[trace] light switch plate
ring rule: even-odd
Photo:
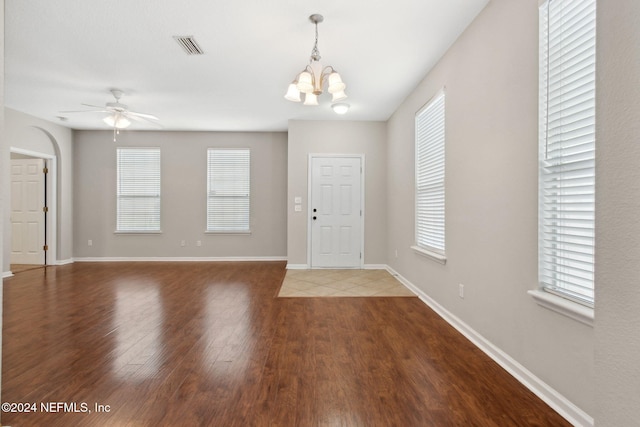
[[[297,204],[301,204],[302,202],[302,198],[300,196],[296,196],[295,198],[294,196],[294,203]]]
[[[295,212],[301,212],[302,210],[302,206],[298,204],[297,206],[296,204],[294,208]]]

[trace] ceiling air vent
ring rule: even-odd
[[[188,55],[203,55],[205,51],[203,51],[195,40],[193,36],[173,36],[174,40],[179,44]]]

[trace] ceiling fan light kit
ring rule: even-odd
[[[105,107],[87,104],[81,104],[90,107],[99,108],[96,110],[65,111],[61,113],[105,113],[108,115],[102,119],[107,125],[113,128],[115,142],[120,130],[126,128],[131,125],[133,121],[145,122],[158,127],[157,121],[159,120],[156,116],[149,114],[136,112],[129,110],[127,105],[121,103],[120,100],[124,94],[122,90],[116,89],[109,90],[115,99],[115,102],[106,102]]]
[[[131,125],[131,122],[125,117],[118,113],[113,113],[115,114],[107,116],[102,120],[111,127],[119,129],[124,129]]]
[[[332,95],[332,102],[337,102],[347,98],[345,91],[346,86],[338,72],[331,66],[323,66],[320,62],[321,57],[318,48],[318,24],[324,21],[323,15],[318,14],[313,14],[308,18],[315,26],[315,41],[310,58],[309,63],[296,77],[289,86],[285,95],[285,99],[294,102],[302,102],[301,94],[304,94],[304,105],[309,106],[314,106],[318,105],[318,96],[323,93],[323,89],[326,83],[328,92]]]

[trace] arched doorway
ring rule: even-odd
[[[58,228],[59,200],[58,196],[59,174],[59,166],[58,162],[60,151],[56,140],[48,131],[34,125],[31,129],[36,129],[40,135],[45,136],[53,149],[33,150],[15,146],[10,146],[10,156],[13,170],[14,162],[22,161],[28,163],[38,164],[39,161],[47,171],[43,178],[42,194],[30,196],[32,200],[41,201],[42,227],[34,226],[26,227],[18,225],[14,226],[14,219],[11,220],[12,224],[9,235],[4,237],[11,239],[11,264],[14,265],[14,242],[41,241],[43,252],[41,259],[36,261],[36,265],[53,265],[57,264],[58,242]],[[14,191],[18,191],[19,185],[12,185],[11,193],[12,213],[13,217],[13,203],[20,198],[15,196]],[[32,236],[14,236],[14,233],[32,233]],[[33,234],[36,229],[39,234],[35,238]],[[38,185],[31,185],[33,191]]]

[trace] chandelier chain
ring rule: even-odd
[[[320,53],[318,47],[318,23],[314,21],[315,27],[315,41],[314,46],[311,53],[310,62],[311,63],[314,61],[319,61],[321,58]]]

